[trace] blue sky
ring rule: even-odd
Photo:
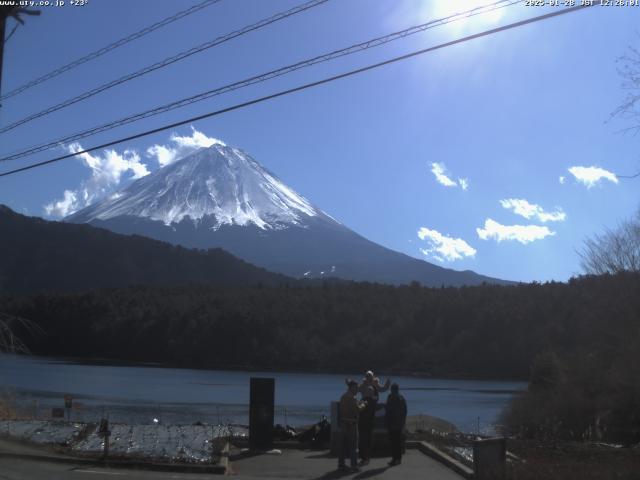
[[[630,124],[621,119],[607,120],[624,98],[616,61],[631,46],[640,47],[640,7],[597,7],[450,47],[359,75],[193,124],[195,131],[241,148],[322,209],[362,235],[385,246],[456,270],[470,269],[486,275],[521,281],[565,280],[581,271],[577,252],[584,239],[631,216],[638,207],[639,180],[618,179],[610,175],[640,172],[639,137],[618,133]],[[0,155],[27,147],[332,50],[453,13],[489,1],[334,0],[256,31],[0,135]],[[43,7],[41,17],[28,17],[6,45],[2,89],[5,93],[42,74],[198,2],[192,1],[90,0],[84,7]],[[285,0],[224,0],[2,103],[0,125],[4,125],[193,46],[302,3]],[[44,209],[64,199],[64,191],[75,192],[77,203],[89,202],[128,184],[132,178],[160,168],[158,157],[148,153],[153,145],[175,146],[193,142],[194,130],[189,125],[116,146],[112,152],[94,152],[91,157],[76,158],[0,179],[0,202],[26,214],[54,218],[61,209]],[[427,31],[388,45],[317,66],[82,140],[82,146],[90,146],[463,36],[561,7],[529,7],[521,4]],[[64,153],[62,148],[0,165],[2,171]]]

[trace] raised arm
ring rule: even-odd
[[[383,386],[380,383],[379,377],[375,379],[376,385],[376,389],[377,387],[378,392],[384,392],[388,390],[390,388],[391,382],[389,378],[388,377],[386,381]]]

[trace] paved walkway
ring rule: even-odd
[[[217,478],[224,479],[224,476],[207,474],[194,474],[174,472],[165,472],[134,470],[126,470],[118,468],[108,469],[62,463],[42,461],[31,461],[8,458],[0,458],[0,479],[5,480],[100,480],[111,478],[125,480],[198,480]]]
[[[387,467],[388,458],[374,458],[368,466],[362,468],[360,472],[347,474],[337,470],[337,459],[322,451],[315,451],[291,449],[282,451],[282,455],[264,454],[232,457],[230,472],[237,480],[280,479],[304,480],[359,479],[396,479],[463,480],[461,476],[417,450],[408,450],[401,465],[393,467]],[[0,439],[0,480],[84,480],[111,477],[135,480],[166,479],[181,479],[190,480],[221,477],[216,475],[202,473],[160,472],[156,471],[130,470],[122,468],[102,468],[76,463],[72,460],[62,463],[53,459],[49,461],[46,456],[63,457],[40,447],[27,445]],[[38,461],[18,457],[20,455],[37,455],[42,459]]]
[[[317,479],[400,479],[459,480],[463,478],[440,463],[416,450],[408,450],[401,465],[389,468],[387,464],[389,458],[374,458],[368,466],[362,467],[360,472],[356,473],[346,474],[337,470],[337,461],[335,457],[330,457],[325,453],[317,451],[297,450],[286,450],[280,455],[258,455],[232,460],[231,467],[237,480],[246,480],[271,478],[312,480]]]

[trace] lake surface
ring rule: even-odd
[[[248,423],[249,377],[274,377],[276,384],[276,423],[295,425],[315,423],[329,413],[330,401],[338,399],[345,389],[344,377],[360,379],[363,373],[315,374],[182,369],[148,366],[93,365],[52,358],[0,354],[0,395],[12,397],[26,411],[42,417],[50,414],[51,408],[64,406],[64,394],[72,394],[74,401],[71,418],[78,421],[93,420],[107,414],[112,422],[151,423],[155,421],[163,423]],[[410,415],[428,414],[449,421],[464,432],[476,432],[479,423],[481,432],[491,432],[500,412],[516,391],[527,388],[524,382],[429,379],[396,376],[391,379],[398,383],[407,401]],[[387,397],[381,393],[381,402]]]

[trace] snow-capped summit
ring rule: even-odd
[[[185,247],[205,249],[219,247],[249,262],[272,271],[300,278],[322,278],[331,277],[399,284],[418,281],[426,285],[467,285],[497,281],[470,271],[460,272],[440,267],[386,248],[368,240],[336,221],[286,185],[243,151],[218,141],[133,182],[126,188],[106,199],[77,212],[64,220],[77,223],[88,223],[120,233],[142,235]]]
[[[263,230],[285,228],[292,225],[302,226],[309,217],[328,217],[323,212],[316,208],[306,199],[288,187],[280,180],[242,150],[218,142],[207,148],[202,148],[180,160],[138,180],[120,192],[69,217],[68,220],[76,222],[90,222],[96,220],[106,220],[121,216],[135,216],[163,222],[166,226],[180,222],[187,217],[196,223],[205,217],[209,217],[208,226],[216,230],[223,225],[245,226],[252,224]]]

